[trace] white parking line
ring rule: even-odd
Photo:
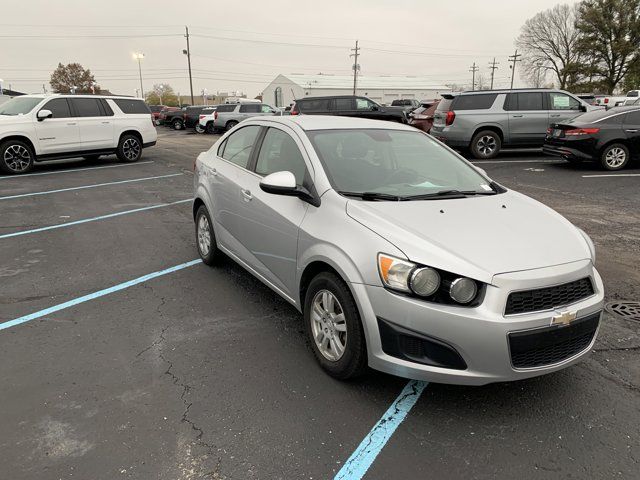
[[[615,177],[636,177],[640,176],[640,174],[599,174],[595,175],[583,175],[582,178],[596,178]]]
[[[124,163],[121,165],[105,165],[101,167],[92,167],[78,168],[66,170],[58,170],[54,172],[28,173],[23,174],[25,175],[8,175],[5,177],[0,177],[0,180],[10,180],[16,178],[32,177],[36,177],[40,175],[53,175],[57,173],[66,173],[81,172],[85,170],[99,170],[103,168],[131,167],[138,165],[143,165],[146,163],[154,163],[153,160],[149,160],[145,162],[128,163]]]
[[[44,191],[0,197],[0,200],[4,200],[43,195],[54,193],[64,192],[98,187],[112,185],[145,181],[149,180],[173,177],[183,175],[183,173],[178,173],[176,174],[172,174],[159,176],[147,177],[135,179],[102,183],[62,189]]]

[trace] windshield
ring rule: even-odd
[[[496,192],[485,178],[469,165],[425,134],[419,132],[378,129],[354,129],[352,130],[319,130],[307,132],[333,187],[339,192],[354,194],[382,194],[397,197],[407,197],[455,192],[459,194],[464,193],[492,194]]]
[[[0,115],[20,115],[29,113],[32,109],[42,101],[42,98],[26,97],[16,97],[0,106]]]

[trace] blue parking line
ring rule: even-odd
[[[160,204],[134,209],[110,214],[84,219],[60,224],[37,228],[35,229],[21,231],[0,235],[0,239],[14,237],[51,230],[95,221],[102,220],[128,214],[150,210],[189,202],[192,202],[192,199],[187,199],[174,202]]]
[[[173,174],[158,176],[140,178],[96,184],[73,187],[63,189],[51,190],[22,194],[0,197],[0,200],[4,200],[49,194],[77,190],[100,187],[104,186],[128,183],[171,177],[180,176],[184,174],[178,172],[177,174]]]
[[[55,174],[68,173],[72,173],[82,171],[102,169],[123,167],[140,165],[154,163],[153,160],[140,162],[113,165],[109,165],[94,167],[86,167],[73,169],[69,169],[45,172],[34,173],[26,174],[12,175],[0,176],[0,180],[4,180],[17,179],[26,177],[48,175]]]
[[[427,382],[411,380],[404,388],[394,402],[373,427],[336,475],[333,480],[361,480],[383,448],[417,401],[428,384]]]
[[[192,266],[201,263],[201,259],[197,259],[162,270],[154,272],[108,288],[70,300],[66,302],[8,321],[0,323],[0,330],[2,330],[34,320],[79,304],[134,286],[152,279],[178,271]]]

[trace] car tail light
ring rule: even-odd
[[[290,113],[290,115],[298,115],[299,113],[300,112],[296,109],[296,105],[295,105],[291,108]]]
[[[606,105],[609,101],[609,98],[604,98],[604,102]]]
[[[580,128],[576,129],[565,130],[565,136],[574,136],[589,135],[598,133],[600,129],[598,128]]]
[[[550,135],[548,136],[552,135],[553,129],[554,128],[548,127],[546,131],[547,135]]]
[[[217,120],[218,116],[218,112],[216,110],[214,113],[214,120]]]
[[[447,126],[448,126],[452,125],[455,119],[455,112],[453,111],[449,111],[446,113],[445,124]]]

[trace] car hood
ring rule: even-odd
[[[528,270],[563,264],[591,258],[589,246],[577,228],[556,212],[535,200],[512,191],[496,195],[458,199],[394,202],[349,200],[346,207],[347,215],[389,241],[404,253],[409,260],[473,278],[490,284],[493,276],[502,273]]]

